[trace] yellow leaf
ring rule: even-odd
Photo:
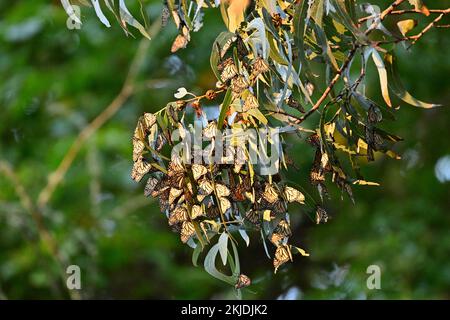
[[[403,35],[404,36],[415,27],[417,26],[417,20],[413,19],[407,19],[405,20],[404,20],[397,22],[397,25],[400,31]]]
[[[363,180],[357,180],[352,183],[356,185],[361,185],[376,186],[380,186],[380,184],[375,182],[371,182]]]
[[[271,211],[269,210],[265,210],[263,214],[263,219],[267,221],[271,221]]]
[[[247,7],[250,3],[250,0],[227,0],[222,3],[229,5],[228,6],[227,10],[226,8],[227,19],[226,23],[228,28],[230,32],[235,32],[236,30],[244,20],[244,13]]]
[[[372,50],[372,57],[375,64],[378,70],[380,82],[381,90],[383,98],[388,106],[392,108],[392,104],[389,96],[388,87],[388,83],[387,72],[385,66],[381,57],[376,50]]]
[[[296,250],[303,256],[310,256],[310,254],[305,251],[305,250],[295,246],[291,246]]]

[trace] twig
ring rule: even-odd
[[[450,8],[449,8],[445,10],[437,17],[430,23],[418,34],[414,36],[409,37],[413,39],[414,39],[410,46],[414,45],[424,34],[433,28],[433,26],[443,18],[446,14],[450,13]]]
[[[299,124],[301,123],[313,113],[318,109],[323,102],[328,96],[331,91],[340,78],[342,74],[348,66],[350,62],[354,56],[357,50],[358,46],[354,46],[350,52],[347,58],[332,80],[321,96],[311,109],[300,118],[294,121],[295,124]]]
[[[396,0],[395,2],[391,4],[388,8],[383,11],[380,16],[380,20],[384,20],[385,17],[393,12],[396,7],[397,7],[405,1],[406,0]]]
[[[81,131],[73,143],[55,171],[54,171],[49,175],[47,184],[39,194],[37,204],[39,209],[45,207],[49,201],[58,185],[61,183],[72,164],[82,147],[92,134],[96,132],[99,128],[113,116],[115,115],[134,92],[135,88],[135,79],[139,70],[139,68],[144,61],[145,55],[150,43],[147,39],[142,39],[136,54],[130,66],[130,68],[122,88],[119,93],[109,105],[90,123]],[[156,20],[150,29],[152,34],[155,34],[159,29],[161,25],[160,21]]]
[[[414,14],[423,14],[423,12],[419,10],[412,9],[406,10],[394,10],[389,13],[389,15],[395,15]],[[368,16],[358,19],[358,22],[361,23],[374,18],[376,17],[373,15],[369,15],[371,16]],[[446,10],[442,9],[430,9],[429,12],[433,14],[439,14]]]

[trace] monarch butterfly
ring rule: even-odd
[[[184,178],[184,167],[177,161],[172,160],[169,164],[168,169],[168,171],[169,183],[171,187],[180,188],[181,188]]]
[[[244,144],[244,141],[238,139],[237,142],[238,145],[236,145],[235,150],[235,159],[234,163],[235,163],[235,167],[234,171],[237,173],[240,172],[240,167],[244,164],[248,162],[247,150]],[[236,166],[239,166],[239,170],[235,168],[237,167]]]
[[[231,205],[230,201],[227,198],[223,197],[219,198],[220,205],[222,212],[223,213],[225,213],[230,207],[231,209]]]
[[[303,107],[300,103],[300,102],[296,100],[296,99],[292,97],[292,95],[288,98],[287,105],[297,110],[302,113],[305,113],[305,111]]]
[[[263,193],[262,192],[262,196],[268,203],[272,204],[276,202],[278,198],[278,195],[275,189],[271,184],[267,183],[265,186],[265,189]]]
[[[274,25],[276,28],[280,28],[283,23],[283,20],[280,14],[278,13],[272,15],[272,21]]]
[[[320,147],[320,138],[318,134],[317,133],[313,133],[315,134],[310,135],[306,140],[309,144],[316,147]]]
[[[238,54],[241,59],[241,60],[249,54],[249,51],[246,46],[242,38],[243,37],[238,36],[236,40],[236,45]]]
[[[217,183],[215,186],[216,191],[219,198],[226,197],[230,195],[230,191],[227,186],[223,185],[224,184]]]
[[[169,204],[172,204],[183,192],[183,190],[182,189],[172,188],[170,189],[169,198]]]
[[[329,160],[328,154],[324,152],[325,153],[321,154],[320,162],[321,164],[321,168],[325,170],[326,171],[331,171],[331,166]]]
[[[205,178],[203,178],[203,179],[199,181],[199,190],[198,190],[200,195],[204,195],[205,196],[210,195],[213,191],[213,186],[211,182]]]
[[[191,219],[195,219],[199,217],[204,215],[202,207],[199,205],[193,205],[191,209]]]
[[[316,224],[325,223],[328,221],[328,215],[325,209],[320,206],[317,206],[316,213]]]
[[[195,234],[195,230],[194,225],[192,222],[188,221],[184,221],[182,224],[180,235],[181,240],[184,244],[185,243]]]
[[[181,32],[175,39],[173,43],[171,49],[172,54],[180,49],[185,48],[188,43],[190,40],[190,36],[189,29],[185,26],[183,26]]]
[[[231,87],[232,91],[235,95],[239,95],[245,90],[248,88],[249,84],[243,76],[237,76],[231,80]]]
[[[160,196],[163,193],[169,189],[168,182],[166,178],[164,178],[158,182],[151,193],[151,196],[155,198],[156,197]]]
[[[286,237],[281,234],[276,232],[275,232],[271,234],[270,241],[277,247],[281,245],[282,240]]]
[[[259,224],[260,220],[260,216],[259,211],[255,210],[251,210],[247,211],[245,218],[249,221],[254,224]]]
[[[207,233],[208,224],[204,222],[200,222],[199,225],[200,223],[200,227],[207,240],[209,241],[208,232]]]
[[[131,174],[131,178],[137,182],[140,182],[143,177],[150,171],[152,167],[150,163],[146,162],[142,157],[135,162],[134,163]]]
[[[304,204],[305,198],[305,197],[301,192],[294,188],[287,186],[284,189],[284,194],[288,202],[297,202],[303,204]]]
[[[193,176],[194,180],[198,180],[199,178],[207,173],[207,169],[205,166],[198,164],[193,164],[191,168],[193,173]]]
[[[238,74],[238,70],[232,58],[229,58],[219,64],[218,68],[221,72],[221,76],[220,74],[221,79],[224,83],[233,78]]]
[[[252,76],[255,80],[261,73],[263,73],[269,70],[269,67],[264,59],[260,57],[258,57],[252,65]]]
[[[276,248],[275,257],[273,263],[275,269],[275,273],[276,273],[279,267],[290,260],[292,261],[292,256],[289,247],[286,245],[282,245]]]
[[[170,176],[175,175],[180,172],[184,172],[184,168],[182,164],[181,165],[181,160],[177,157],[173,157],[168,166],[168,175]]]
[[[219,208],[217,206],[211,205],[207,208],[206,212],[206,216],[211,219],[217,218],[220,214]]]
[[[236,187],[232,189],[232,193],[231,196],[233,201],[241,202],[245,200],[246,199],[245,192],[245,185],[242,183],[241,183],[236,186]]]
[[[250,286],[251,284],[251,279],[247,276],[243,274],[240,274],[238,278],[237,283],[235,285],[235,289],[239,289]]]
[[[142,154],[145,148],[145,144],[144,143],[141,139],[134,137],[133,138],[133,160],[134,162],[138,161],[139,158],[142,157]]]
[[[321,182],[325,181],[325,176],[323,172],[318,168],[313,168],[310,172],[310,181],[312,185],[316,185],[321,183]]]
[[[283,220],[280,220],[276,228],[275,227],[275,232],[279,233],[280,234],[285,237],[288,237],[292,235],[291,229],[289,224],[285,219],[281,219]]]
[[[158,179],[154,177],[150,177],[147,181],[146,185],[144,189],[144,194],[147,198],[148,197],[154,192],[157,185],[158,185],[159,181]]]
[[[179,223],[184,222],[188,220],[188,215],[186,210],[183,206],[179,206],[175,208],[171,213],[168,220],[168,224],[171,226]]]
[[[148,130],[155,124],[157,120],[155,115],[151,113],[144,113],[142,120],[145,126],[145,129]]]
[[[162,9],[161,18],[161,26],[164,27],[167,25],[168,20],[170,16],[170,12],[168,7],[166,6],[168,5],[164,5]]]
[[[281,214],[285,212],[286,212],[286,206],[285,201],[281,200],[277,200],[270,208],[271,208],[273,213],[277,214]]]
[[[207,124],[207,125],[203,130],[203,136],[208,139],[211,139],[215,137],[217,132],[217,125],[215,121],[212,121]]]
[[[368,122],[371,123],[377,123],[382,121],[382,114],[378,108],[372,105],[369,109],[368,112]]]
[[[249,110],[258,108],[258,101],[256,97],[252,94],[249,94],[245,100],[243,107],[243,112],[247,112]]]

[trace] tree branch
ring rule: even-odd
[[[445,10],[437,17],[430,23],[418,34],[414,36],[409,37],[413,39],[414,39],[411,44],[410,46],[414,45],[424,34],[433,28],[433,26],[443,18],[446,14],[450,13],[450,8],[449,8]]]
[[[321,96],[317,101],[312,108],[301,117],[293,122],[296,124],[300,124],[319,108],[320,106],[328,96],[331,91],[340,78],[342,74],[348,66],[350,62],[353,58],[358,48],[358,46],[354,46],[350,52],[347,58],[332,80]]]

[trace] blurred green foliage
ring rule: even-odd
[[[450,298],[450,193],[449,182],[437,179],[436,173],[450,175],[450,164],[435,171],[437,161],[450,154],[449,130],[450,114],[446,108],[424,110],[402,105],[396,120],[385,127],[406,139],[396,147],[403,159],[398,161],[382,158],[362,169],[367,179],[381,183],[381,187],[360,187],[355,190],[356,205],[335,191],[327,205],[332,217],[328,224],[316,226],[305,214],[306,210],[296,206],[292,212],[293,226],[300,237],[293,240],[309,251],[312,256],[299,258],[273,276],[271,264],[255,239],[240,261],[255,284],[243,294],[247,299],[268,298],[338,299],[343,298]],[[234,298],[233,290],[209,276],[201,267],[194,268],[191,263],[191,249],[181,244],[177,235],[169,230],[156,204],[143,196],[143,186],[134,184],[129,177],[131,166],[131,138],[137,118],[144,112],[154,112],[171,100],[177,88],[183,86],[199,94],[215,85],[214,77],[209,68],[209,52],[215,37],[224,27],[219,12],[208,10],[205,17],[205,28],[194,34],[189,47],[172,56],[169,49],[177,31],[172,24],[159,32],[150,43],[138,76],[139,89],[110,120],[89,138],[48,204],[41,210],[45,224],[55,239],[63,261],[80,266],[82,271],[82,298],[156,298],[161,299]],[[108,29],[100,24],[92,10],[83,10],[83,27],[79,30],[67,30],[67,17],[57,1],[0,1],[0,160],[10,163],[18,179],[34,202],[79,132],[109,104],[119,92],[140,42],[142,37],[135,31],[136,38],[126,37],[117,24]],[[2,171],[0,178],[0,298],[68,298],[59,267],[39,237],[36,222],[20,200],[15,186]],[[408,89],[419,98],[448,106],[450,101],[449,80],[450,66],[448,29],[432,30],[409,51],[399,48],[401,75]],[[312,149],[293,140],[292,155],[299,168],[287,174],[297,183],[306,184]],[[366,268],[373,264],[379,265],[382,271],[381,290],[368,290]],[[368,87],[373,98],[382,104],[376,71],[369,69],[371,82]],[[147,1],[150,23],[159,19],[161,1]],[[447,1],[434,1],[428,6],[444,7]],[[139,7],[129,5],[137,13]]]

